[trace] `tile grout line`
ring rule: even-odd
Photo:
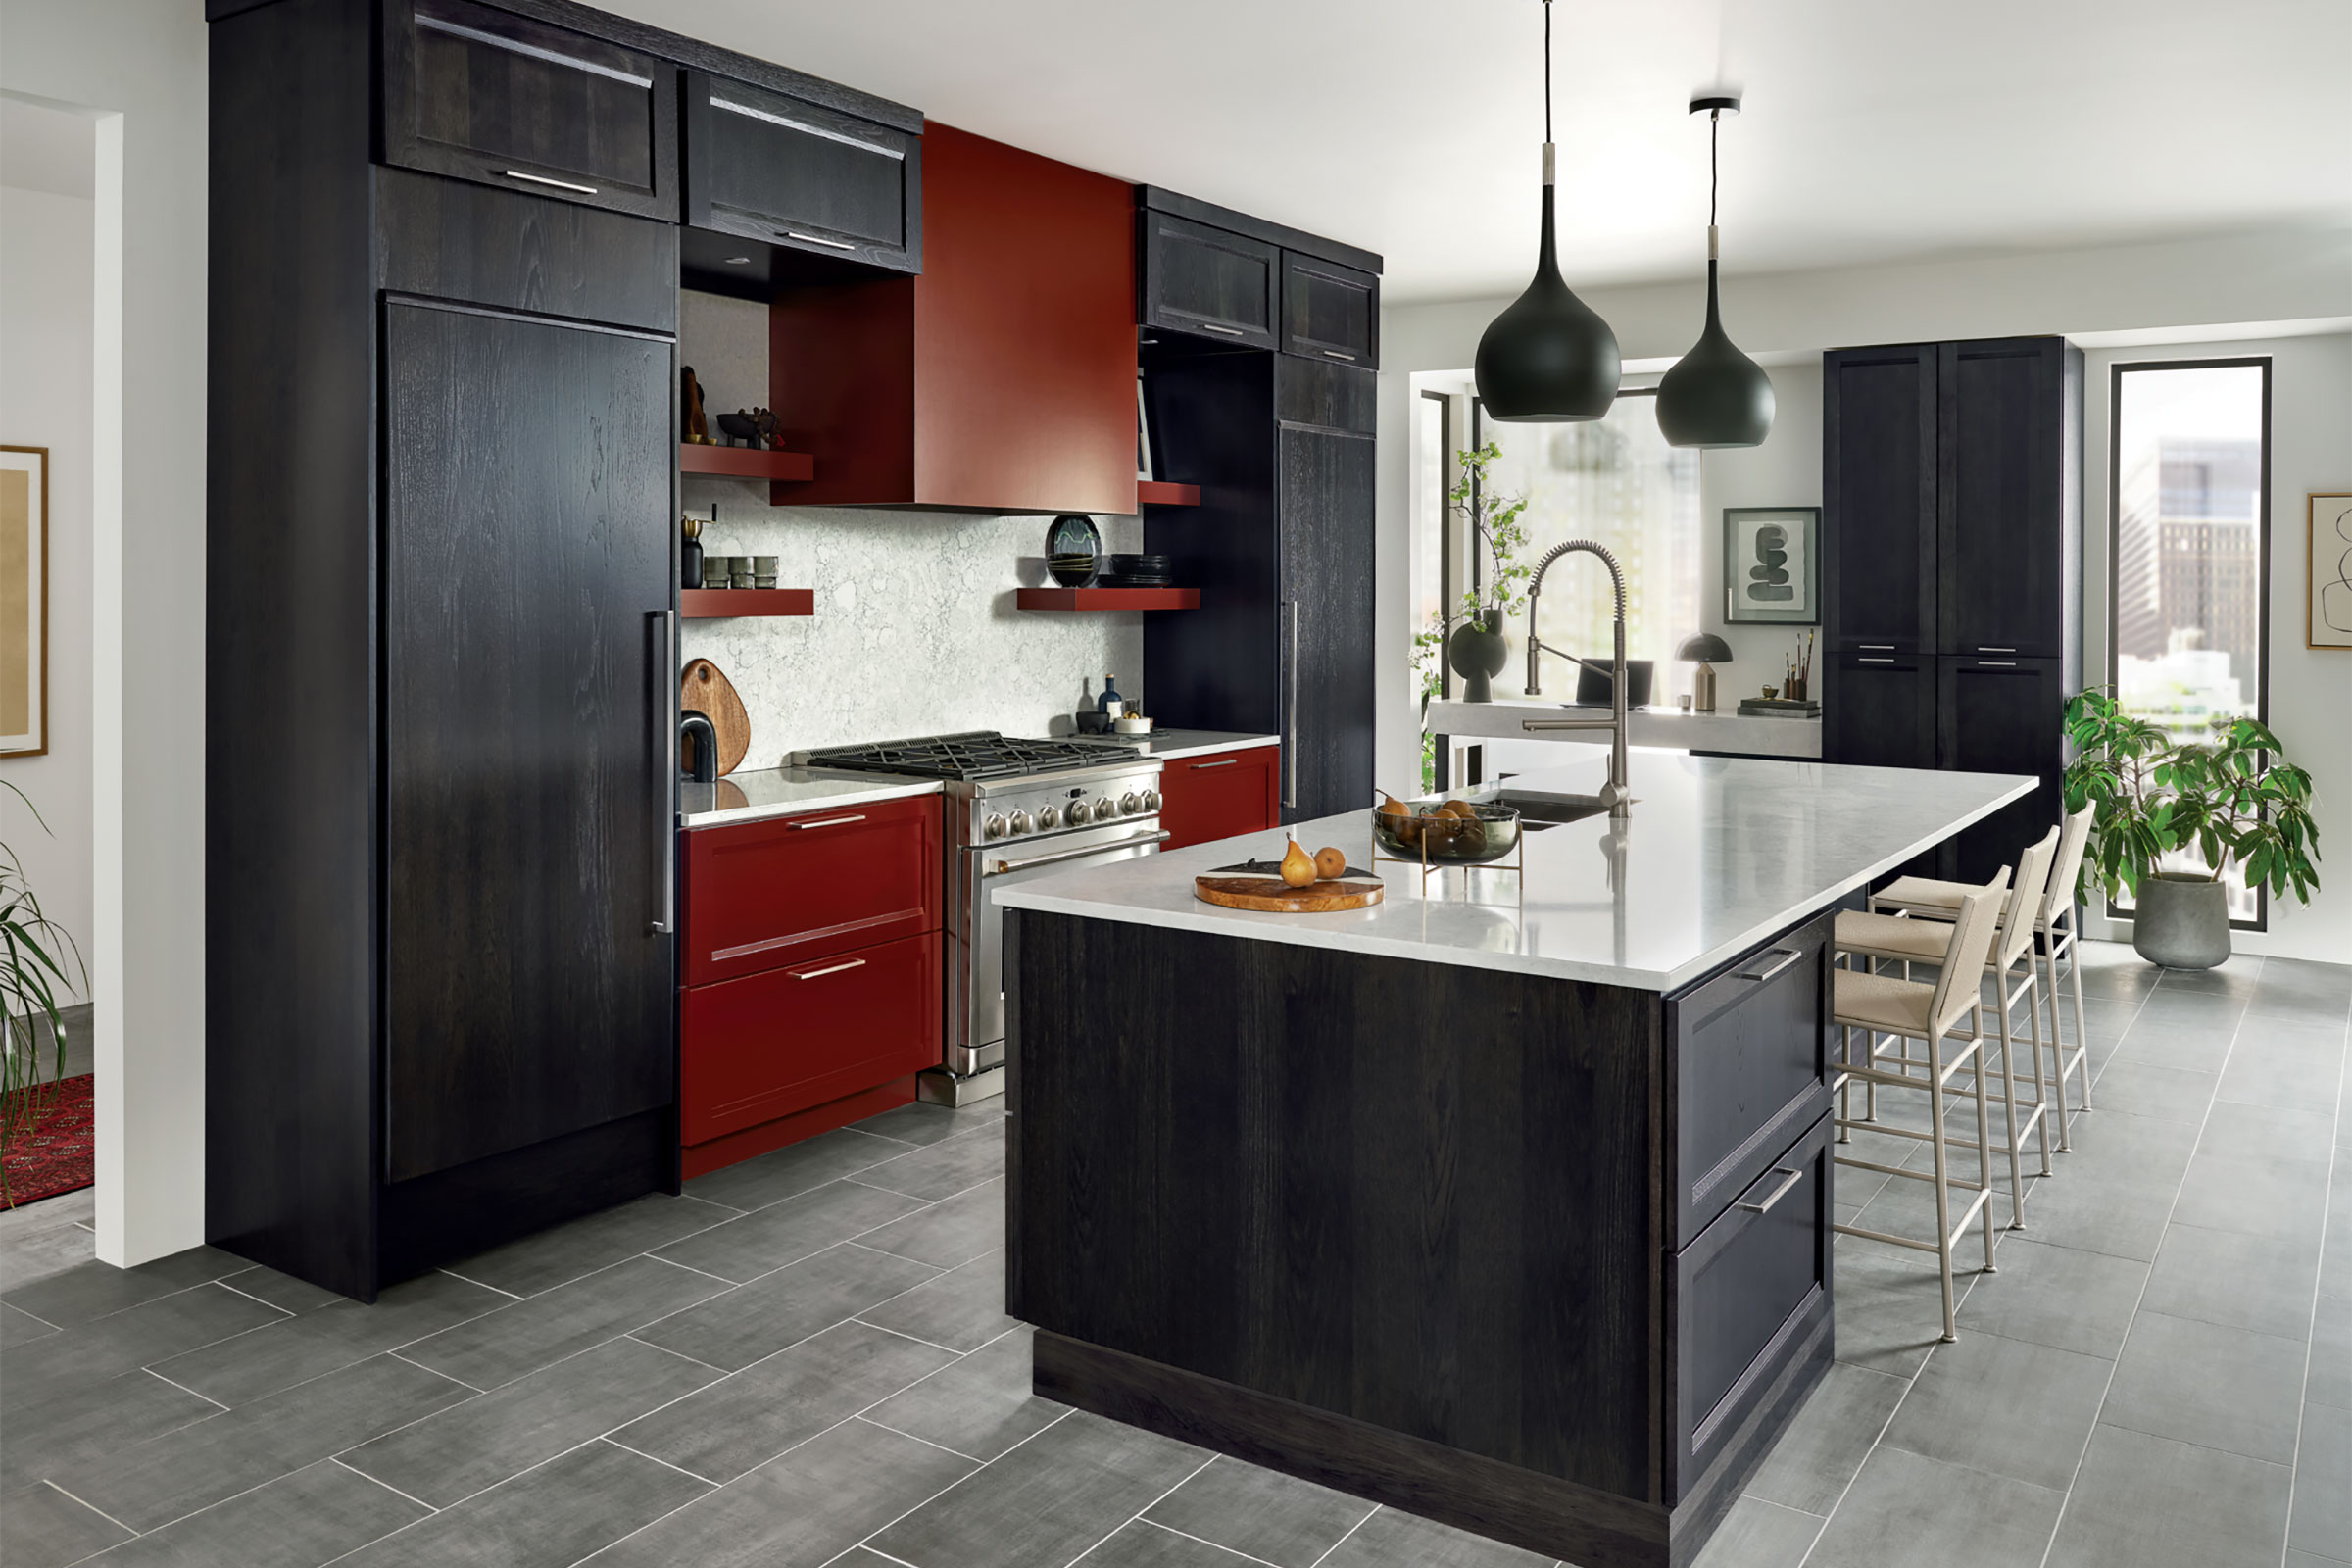
[[[630,1446],[608,1434],[591,1441],[602,1442],[617,1449],[627,1452],[702,1483],[714,1490],[726,1484],[701,1475],[671,1462]]]
[[[77,1504],[128,1533],[134,1539],[142,1534],[59,1485],[53,1480],[45,1478],[34,1485],[45,1485]]]
[[[1071,1568],[1124,1530],[1142,1519],[1144,1515],[1199,1475],[1213,1463],[1217,1455],[1212,1452],[1197,1466],[1132,1515],[1068,1561],[1063,1568]]]
[[[1259,1564],[1264,1568],[1280,1568],[1268,1560],[1213,1541],[1168,1526],[1162,1522],[1138,1515],[1137,1522],[1200,1544],[1231,1555],[1243,1561]]]
[[[440,1511],[432,1505],[377,1477],[350,1464],[338,1455],[330,1455],[326,1461],[427,1510],[427,1516]]]
[[[434,1271],[475,1286],[481,1289],[489,1290],[499,1295],[504,1296],[514,1301],[520,1301],[530,1298],[497,1287],[466,1275],[461,1274],[445,1266],[435,1268]],[[586,1278],[590,1274],[602,1271],[591,1269],[574,1278]],[[559,1283],[564,1284],[572,1283],[571,1279]],[[550,1290],[560,1287],[550,1286]],[[490,1310],[498,1310],[498,1307]]]
[[[637,1330],[619,1336],[620,1339],[626,1339],[652,1349],[676,1357],[718,1374],[720,1380],[732,1375],[729,1369],[715,1365],[667,1347],[657,1345],[652,1342],[638,1338]],[[708,1387],[711,1385],[704,1385]]]
[[[182,1392],[216,1405],[219,1412],[225,1412],[232,1407],[225,1403],[203,1395],[192,1389],[178,1383],[154,1370],[153,1366],[147,1366],[138,1369],[173,1388],[178,1389]],[[168,1434],[159,1433],[155,1436],[163,1436]],[[209,1417],[201,1417],[198,1419],[209,1419]],[[172,1428],[173,1432],[181,1428]],[[184,1425],[193,1423],[182,1423]]]
[[[967,1353],[947,1346],[878,1324],[868,1322],[855,1313],[843,1323],[853,1322],[888,1335],[942,1350],[960,1359]],[[873,1307],[859,1308],[860,1312],[874,1309]],[[876,1306],[888,1303],[879,1301]],[[837,1323],[834,1327],[843,1326]]]
[[[1074,1408],[1065,1408],[1062,1412],[1037,1431],[1026,1436],[994,1458],[983,1463],[976,1469],[959,1478],[888,1520],[881,1526],[836,1556],[835,1561],[852,1551],[861,1547],[894,1562],[902,1561],[869,1544],[894,1526],[972,1478],[984,1474],[986,1470],[1059,1424],[1075,1413]],[[860,1411],[858,1415],[865,1413]]]
[[[886,1431],[964,1460],[978,1467],[985,1466],[989,1461],[891,1426],[869,1415],[861,1413],[848,1419]]]
[[[1315,1559],[1309,1568],[1318,1568],[1380,1511],[1380,1505],[1375,1504]]]
[[[2300,1473],[2301,1444],[2309,1423],[2311,1373],[2317,1350],[2321,1286],[2326,1277],[2328,1228],[2333,1205],[2335,1174],[2343,1159],[2339,1141],[2342,1134],[2341,1102],[2345,1075],[2352,1067],[2339,1054],[2335,1104],[2331,1107],[2328,1175],[2322,1199],[2320,1224],[2320,1254],[2312,1289],[2312,1309],[2306,1324],[2304,1372],[2299,1386],[2295,1442],[2288,1467],[2285,1527],[2282,1531],[2281,1564],[2293,1548],[2292,1528],[2296,1488]]]

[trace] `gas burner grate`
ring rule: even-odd
[[[1015,739],[985,730],[822,750],[806,753],[806,765],[965,781],[1017,777],[1138,759],[1142,750],[1099,742],[1051,739]]]

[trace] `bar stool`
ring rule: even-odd
[[[1935,985],[1850,968],[1833,969],[1833,1021],[1841,1029],[1840,1071],[1832,1089],[1842,1092],[1852,1080],[1889,1089],[1925,1089],[1929,1095],[1930,1132],[1881,1127],[1880,1132],[1930,1142],[1934,1157],[1933,1175],[1839,1153],[1837,1163],[1935,1184],[1937,1235],[1933,1242],[1838,1222],[1837,1232],[1937,1254],[1940,1270],[1945,1343],[1957,1339],[1951,1250],[1972,1222],[1983,1222],[1985,1271],[1992,1272],[1994,1244],[1988,1211],[1991,1195],[1990,1147],[1983,1058],[1984,1043],[1980,979],[1999,922],[2000,890],[1975,892],[1962,901],[1940,956],[1941,974]],[[1978,1182],[1955,1181],[1949,1172],[1944,1102],[1963,1067],[1971,1072],[1977,1111]],[[1883,1035],[1904,1041],[1903,1057],[1891,1065],[1881,1060],[1877,1042]],[[1955,1223],[1950,1198],[1954,1189],[1968,1194]],[[1867,1047],[1858,1060],[1851,1042],[1856,1029],[1864,1031]],[[1908,1041],[1924,1043],[1925,1061],[1910,1059]],[[1957,1052],[1946,1053],[1947,1040],[1963,1041]],[[1840,1129],[1852,1124],[1840,1113]],[[1924,1066],[1925,1077],[1910,1070]]]
[[[2090,1082],[2087,1069],[2087,1039],[2080,972],[2080,935],[2075,896],[2087,839],[2095,814],[2095,805],[2087,805],[2063,818],[2059,845],[2034,927],[2040,944],[2036,961],[2047,964],[2047,989],[2059,1152],[2071,1152],[2067,1093],[2069,1076],[2081,1075],[2081,1111],[2091,1110]],[[1948,919],[1961,897],[1977,890],[1970,884],[1903,876],[1871,897],[1873,911],[1905,909]],[[2061,1026],[2059,1003],[2059,963],[2064,959],[2071,984],[2076,1029],[2072,1049],[2066,1045]]]
[[[1998,1033],[2001,1045],[2000,1078],[2012,1203],[2011,1229],[2025,1229],[2022,1155],[2026,1137],[2038,1131],[2041,1177],[2052,1174],[2049,1101],[2042,1074],[2039,967],[2035,956],[2036,924],[2062,833],[2054,825],[2042,840],[2022,854],[2002,913],[1998,934],[1984,968],[1998,997]],[[1946,922],[1907,915],[1847,911],[1836,916],[1835,947],[1840,956],[1905,963],[1937,961],[1948,944],[1951,930]],[[2031,1107],[2021,1122],[2014,1070],[2013,1008],[2019,1000],[2028,1000],[2032,1042],[2030,1084],[2034,1093]]]

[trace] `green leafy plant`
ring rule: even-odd
[[[8,1188],[4,1159],[23,1133],[39,1122],[57,1101],[64,1072],[67,1038],[58,999],[86,986],[86,967],[71,935],[47,917],[13,847],[0,841],[0,1206],[15,1206]],[[40,1028],[45,1023],[54,1054],[49,1073],[40,1072]],[[28,798],[13,784],[0,784],[22,802],[45,834],[49,831]]]
[[[2306,905],[2318,887],[2319,831],[2309,808],[2314,785],[2308,771],[2285,760],[2283,745],[2272,730],[2251,718],[2215,718],[2207,740],[2177,741],[2164,727],[2126,712],[2108,688],[2093,688],[2077,696],[2066,706],[2066,731],[2078,755],[2063,776],[2068,811],[2092,802],[2098,808],[2086,847],[2079,895],[2097,885],[2109,895],[2135,893],[2167,853],[2191,851],[2218,881],[2231,862],[2241,866],[2248,886],[2268,886],[2275,897],[2290,892]]]
[[[1485,555],[1487,567],[1477,587],[1464,590],[1457,605],[1439,610],[1412,640],[1411,662],[1420,683],[1422,788],[1435,789],[1434,736],[1426,729],[1429,704],[1443,694],[1447,641],[1455,625],[1467,620],[1504,620],[1523,605],[1532,570],[1518,559],[1529,540],[1520,517],[1527,504],[1525,497],[1495,495],[1488,474],[1500,456],[1499,444],[1492,443],[1455,453],[1460,476],[1448,495],[1449,510],[1470,525],[1472,550]]]

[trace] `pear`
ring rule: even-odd
[[[1287,884],[1294,887],[1305,887],[1317,880],[1316,861],[1294,837],[1281,863],[1281,874]]]
[[[1347,861],[1344,852],[1337,848],[1327,846],[1317,851],[1313,858],[1314,866],[1319,879],[1336,879],[1346,875]]]

